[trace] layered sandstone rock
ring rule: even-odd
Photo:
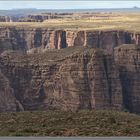
[[[119,77],[119,73],[115,65],[114,61],[110,55],[105,55],[103,51],[97,49],[80,48],[76,49],[70,48],[72,49],[64,49],[63,51],[45,52],[44,54],[27,56],[21,55],[15,57],[15,53],[3,53],[0,60],[1,66],[1,70],[7,77],[12,88],[17,101],[21,104],[20,106],[20,110],[36,110],[41,109],[45,110],[50,109],[75,110],[80,109],[122,109],[122,89]]]
[[[62,30],[58,30],[54,29],[42,28],[16,27],[1,27],[0,30],[0,40],[2,39],[6,41],[6,40],[10,40],[12,47],[17,46],[22,50],[29,52],[27,53],[32,53],[37,48],[38,51],[43,51],[47,49],[58,49],[75,46],[86,46],[105,49],[106,51],[107,52],[111,54],[113,52],[113,48],[119,45],[124,44],[140,44],[139,34],[129,32],[125,31],[90,31]]]
[[[30,52],[32,48],[41,48],[42,50],[45,49],[58,49],[67,47],[66,42],[66,33],[62,30],[57,30],[57,31],[46,29],[42,30],[41,28],[29,29],[30,28],[24,29],[20,29],[22,28],[17,29],[13,27],[8,27],[10,28],[4,27],[6,28],[0,28],[0,40],[2,40],[6,42],[8,39],[12,46],[13,47],[18,46],[17,50],[19,49],[21,50]]]
[[[2,28],[0,30],[0,64],[1,76],[2,82],[7,83],[5,88],[2,84],[0,91],[1,102],[0,107],[0,111],[9,111],[36,110],[41,109],[46,110],[51,108],[67,110],[88,109],[120,109],[123,107],[133,112],[139,113],[140,102],[139,91],[139,70],[140,72],[139,63],[139,47],[131,44],[140,45],[140,38],[139,34],[122,31],[90,31],[54,30],[39,28],[27,28],[25,29],[9,27]],[[5,52],[3,51],[8,50],[18,50],[18,52],[9,51]],[[130,45],[117,46],[125,43]],[[28,52],[29,54],[23,54],[23,52]],[[86,46],[90,46],[87,49]],[[65,48],[67,49],[60,49]]]
[[[115,52],[114,55],[116,63],[119,66],[120,76],[123,92],[123,100],[125,107],[126,108],[132,112],[136,112],[139,113],[140,111],[140,93],[139,95],[140,89],[140,54],[140,48],[139,46],[131,45],[122,45],[122,46],[115,48]]]

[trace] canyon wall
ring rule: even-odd
[[[123,97],[123,101],[125,106],[125,108],[129,109],[132,112],[136,112],[140,113],[140,93],[139,95],[140,89],[140,54],[140,48],[139,46],[129,45],[123,45],[119,47],[116,47],[115,50],[114,56],[116,64],[117,65],[119,66],[120,77],[122,88]]]
[[[5,75],[2,74],[0,70],[0,111],[16,111],[16,100],[13,90],[10,86],[9,79],[6,78]]]
[[[119,72],[117,69],[114,61],[110,55],[105,55],[103,51],[94,49],[86,50],[88,49],[82,50],[75,53],[75,50],[68,55],[60,59],[52,60],[51,62],[52,57],[49,59],[44,58],[44,62],[39,56],[33,56],[28,61],[27,56],[18,57],[14,54],[11,58],[11,53],[3,53],[0,58],[0,67],[2,74],[6,76],[7,79],[9,79],[8,84],[8,94],[10,89],[12,90],[11,95],[13,97],[10,97],[5,94],[5,98],[9,100],[14,104],[11,111],[16,110],[16,111],[23,110],[40,110],[55,109],[66,110],[89,109],[113,109],[120,110],[123,108],[122,91],[121,83],[119,77]],[[44,57],[49,55],[49,52],[44,54]],[[58,56],[61,55],[60,52],[56,52]],[[39,63],[35,62],[40,59]],[[7,103],[9,106],[9,102],[4,102]],[[2,83],[6,81],[2,81]]]
[[[139,64],[140,59],[139,55],[140,51],[139,44],[140,46],[139,34],[127,32],[128,31],[73,31],[41,29],[42,28],[31,29],[11,28],[4,27],[6,28],[0,28],[0,71],[0,98],[0,111],[13,111],[36,110],[58,109],[63,110],[92,109],[115,109],[117,110],[126,109],[132,112],[140,113],[140,103],[139,86],[140,80],[139,76],[140,70]],[[10,49],[15,51],[5,51]],[[40,53],[32,53],[38,51]],[[122,44],[129,44],[127,45],[120,45]],[[22,52],[28,52],[27,54]]]
[[[27,51],[29,53],[33,53],[36,49],[37,47],[38,51],[43,51],[47,49],[58,49],[75,46],[87,46],[92,47],[101,48],[105,49],[108,53],[112,53],[113,52],[113,48],[119,45],[124,44],[140,44],[140,35],[138,34],[125,31],[84,31],[64,30],[58,30],[43,28],[31,28],[27,27],[25,28],[18,27],[20,28],[14,27],[1,27],[0,30],[0,40],[7,40],[11,43],[12,47],[19,46],[16,48]]]

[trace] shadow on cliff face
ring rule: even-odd
[[[7,40],[3,39],[5,40],[1,39],[3,40],[0,39],[0,54],[4,52],[4,51],[15,50],[21,50],[20,47],[12,43],[10,39],[5,39]]]
[[[114,57],[115,55],[115,61],[118,66],[119,70],[120,77],[123,93],[123,103],[125,108],[131,112],[140,113],[139,106],[140,108],[140,97],[139,93],[140,89],[139,83],[140,85],[140,54],[140,47],[134,44],[130,45],[126,44],[128,45],[122,45],[116,48],[115,47],[115,52]]]
[[[133,75],[134,73],[129,72],[129,74],[125,72],[121,72],[123,73],[120,73],[121,84],[122,86],[123,100],[124,108],[131,112],[134,112],[134,108],[132,102],[133,98],[132,100],[133,89],[132,86],[133,82],[132,77],[133,79]],[[125,69],[123,68],[121,67],[121,69]],[[127,71],[127,70],[128,69],[124,70]]]
[[[9,80],[1,73],[1,70],[0,72],[0,111],[16,111],[16,99],[14,93],[14,91],[10,86]]]
[[[139,80],[140,82],[139,78],[140,76],[138,72],[138,74],[134,72],[128,71],[125,67],[121,67],[122,70],[124,70],[120,72],[120,76],[122,88],[123,92],[122,90],[123,96],[123,100],[124,108],[131,112],[140,113],[139,106],[140,108],[140,97],[138,93],[139,93],[140,89],[138,85],[139,85]]]
[[[132,44],[132,39],[130,34],[126,32],[125,35],[125,44]]]
[[[33,39],[34,43],[34,47],[36,48],[41,46],[42,44],[42,33],[41,29],[36,29],[35,34]]]

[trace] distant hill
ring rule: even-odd
[[[50,9],[40,9],[30,8],[24,9],[20,9],[16,8],[18,9],[4,10],[0,10],[0,15],[5,16],[17,16],[15,17],[25,16],[31,14],[38,14],[46,12],[53,12],[51,13],[55,12],[60,13],[66,12],[65,13],[69,12],[73,13],[74,12],[140,12],[140,8],[139,8],[135,6],[136,7],[130,8],[124,8],[108,9],[52,9],[54,10]]]
[[[132,7],[136,9],[138,8],[140,8],[136,6]]]

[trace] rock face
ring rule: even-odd
[[[0,111],[15,111],[17,110],[16,105],[16,100],[13,89],[10,87],[10,85],[9,80],[4,76],[6,75],[3,75],[0,71]]]
[[[18,46],[17,49],[20,50],[18,49],[25,51],[32,52],[32,50],[30,49],[36,48],[47,49],[56,49],[65,48],[67,46],[66,43],[66,35],[64,31],[62,30],[56,30],[58,31],[50,30],[46,30],[48,29],[43,30],[39,28],[35,29],[29,29],[28,31],[28,27],[25,31],[24,29],[9,28],[5,27],[7,28],[0,28],[0,39],[6,42],[8,39],[12,47]]]
[[[119,73],[115,65],[114,61],[110,55],[105,55],[103,51],[94,49],[87,49],[82,48],[74,53],[75,49],[71,48],[65,52],[69,51],[72,52],[61,58],[59,56],[61,55],[61,51],[57,51],[55,57],[59,57],[57,59],[53,60],[52,56],[46,59],[44,57],[48,56],[50,52],[44,54],[41,58],[34,56],[25,56],[15,57],[15,54],[3,53],[1,56],[1,70],[7,77],[16,99],[20,104],[20,108],[18,105],[18,109],[26,110],[51,109],[73,110],[82,109],[114,109],[118,110],[122,109],[122,90],[121,83],[119,77]],[[42,59],[43,56],[44,62]],[[40,60],[40,62],[36,62]]]
[[[140,113],[140,102],[139,88],[140,78],[139,56],[140,48],[138,47],[140,44],[140,36],[139,34],[122,31],[77,31],[53,30],[40,28],[30,29],[26,28],[26,30],[20,28],[7,27],[3,28],[0,28],[0,78],[1,82],[0,87],[0,111],[13,111],[58,109],[66,110],[89,109],[114,109],[118,110],[125,108],[132,112]],[[10,49],[15,51],[5,51]],[[40,53],[33,53],[38,51]],[[126,45],[120,45],[122,44],[128,44]]]
[[[117,64],[119,67],[121,83],[122,83],[123,97],[125,108],[126,108],[132,112],[135,112],[140,113],[140,93],[139,95],[140,88],[139,83],[140,85],[140,47],[132,45],[122,45],[122,46],[115,48],[115,60]]]
[[[102,48],[106,50],[106,52],[110,53],[110,55],[113,51],[113,48],[119,45],[124,44],[140,44],[140,35],[138,34],[132,33],[125,31],[83,31],[63,30],[59,30],[43,28],[31,28],[25,27],[27,28],[17,27],[3,27],[1,28],[0,29],[0,39],[6,40],[10,40],[11,43],[13,47],[16,46],[20,46],[17,48],[19,48],[26,51],[30,53],[34,52],[35,47],[36,48],[40,51],[43,51],[47,49],[58,49],[75,46],[88,46],[98,48]]]

